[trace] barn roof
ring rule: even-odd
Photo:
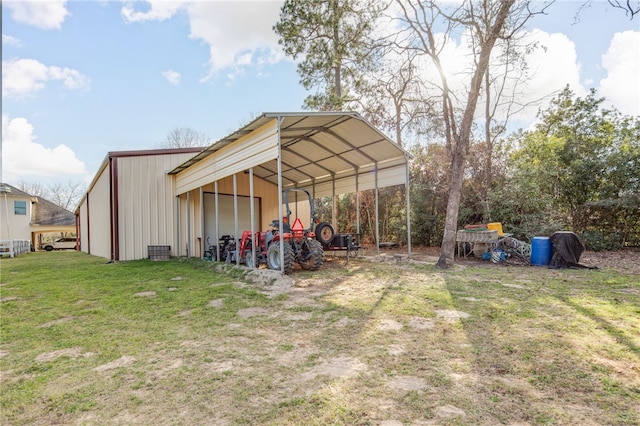
[[[281,113],[264,113],[248,124],[216,142],[170,172],[172,174],[179,174],[206,159],[221,154],[235,144],[247,140],[256,145],[270,138],[270,146],[255,155],[256,160],[237,158],[237,167],[227,167],[224,174],[228,175],[252,167],[255,175],[274,184],[278,184],[278,171],[277,150],[271,149],[274,139],[279,141],[281,156],[281,171],[283,187],[320,185],[342,180],[345,191],[354,189],[350,182],[365,174],[370,176],[365,187],[372,187],[374,171],[380,173],[381,178],[377,184],[381,187],[405,182],[407,165],[410,155],[398,145],[355,112],[287,112]],[[252,137],[274,121],[278,123],[272,132],[258,139]],[[247,156],[249,151],[238,151],[236,157]],[[185,190],[195,187],[184,185]]]

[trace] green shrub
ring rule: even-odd
[[[595,230],[585,230],[581,236],[586,248],[593,251],[613,251],[623,249],[623,244],[622,237],[617,233],[605,233]]]

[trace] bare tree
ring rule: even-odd
[[[625,15],[630,17],[631,21],[636,15],[640,13],[640,0],[634,0],[636,1],[628,0],[607,0],[607,3],[615,9],[619,9],[624,11]],[[579,22],[581,18],[580,15],[582,11],[592,6],[595,0],[585,0],[580,4],[574,17],[574,23]],[[604,4],[604,2],[595,2],[597,3]]]
[[[159,147],[164,148],[182,148],[201,147],[205,147],[211,144],[211,139],[203,133],[197,131],[191,128],[183,127],[177,127],[169,131],[164,141],[159,144]]]
[[[615,8],[618,8],[624,10],[626,15],[630,15],[630,19],[633,19],[636,14],[640,13],[640,2],[636,1],[628,0],[624,1],[616,0],[608,0],[608,3]]]
[[[436,133],[441,122],[437,108],[437,102],[426,93],[416,57],[415,51],[403,49],[399,53],[390,48],[386,53],[381,54],[382,62],[379,68],[369,75],[367,84],[362,86],[362,93],[357,103],[364,112],[364,116],[375,125],[381,129],[390,131],[395,135],[396,141],[400,146],[406,145],[405,138],[416,139],[428,134]]]
[[[53,203],[65,209],[70,211],[74,210],[84,193],[86,188],[81,182],[68,181],[65,183],[57,182],[50,184],[47,188],[47,194],[46,198]]]
[[[26,193],[33,196],[39,197],[43,197],[46,192],[46,188],[39,182],[28,182],[20,180],[17,184],[17,188]]]
[[[30,195],[43,198],[67,210],[72,211],[76,206],[84,194],[86,187],[82,182],[70,180],[66,182],[54,182],[46,186],[39,182],[31,182],[19,181],[17,187],[21,190]]]
[[[452,7],[442,6],[437,1],[397,0],[403,15],[403,20],[409,30],[410,48],[414,48],[430,59],[438,74],[447,150],[451,157],[451,175],[443,241],[437,267],[448,268],[453,265],[458,216],[467,154],[470,143],[477,104],[485,75],[489,66],[492,52],[497,40],[510,38],[522,28],[524,24],[533,14],[528,1],[503,0],[499,2],[483,1],[465,1]],[[442,60],[442,52],[448,40],[452,37],[463,32],[468,32],[474,58],[470,71],[470,81],[461,107],[457,107],[457,99],[450,85]]]

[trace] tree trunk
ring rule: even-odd
[[[465,109],[460,126],[459,137],[454,139],[455,145],[452,149],[452,161],[451,176],[444,233],[440,256],[436,266],[441,269],[448,269],[453,265],[455,252],[457,225],[464,175],[464,171],[468,149],[470,143],[472,126],[483,77],[487,71],[492,49],[504,26],[510,10],[516,0],[504,0],[501,4],[494,23],[490,28],[481,46],[477,64],[472,79]]]
[[[440,257],[436,265],[439,269],[448,269],[454,262],[456,238],[458,216],[462,190],[462,186],[464,179],[464,164],[466,160],[465,156],[455,154],[452,161],[449,195],[446,214],[444,235],[443,238]]]

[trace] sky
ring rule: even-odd
[[[282,1],[132,1],[2,0],[2,183],[90,182],[108,152],[158,148],[171,130],[182,126],[203,133],[216,142],[264,112],[301,111],[304,99],[309,93],[300,85],[295,63],[282,53],[272,26],[277,22]],[[628,115],[640,115],[640,17],[630,18],[604,1],[593,0],[575,17],[584,1],[556,1],[545,14],[530,20],[526,28],[528,36],[542,44],[528,60],[533,73],[523,90],[524,98],[536,99],[550,94],[568,85],[581,97],[594,87],[614,107]],[[460,46],[453,46],[444,62],[452,69],[460,65]],[[535,107],[519,117],[524,128],[535,121]]]

